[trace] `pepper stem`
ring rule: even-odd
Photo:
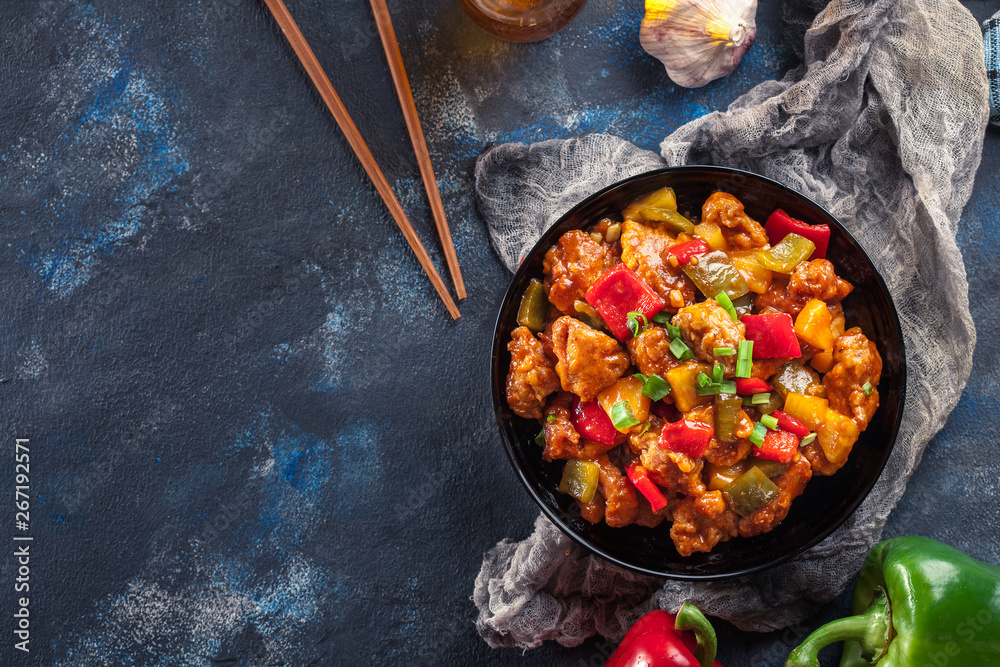
[[[717,637],[714,629],[710,622],[698,608],[688,603],[684,603],[676,614],[675,627],[679,632],[689,630],[694,633],[697,644],[693,654],[702,667],[712,667],[716,657],[717,649]]]
[[[861,645],[861,657],[873,664],[883,657],[888,647],[890,633],[892,625],[890,604],[883,589],[877,587],[873,600],[866,612],[834,621],[820,627],[807,637],[802,644],[792,651],[783,667],[819,667],[818,653],[828,645],[840,641],[854,641]]]

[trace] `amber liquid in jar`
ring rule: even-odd
[[[459,0],[464,10],[479,27],[499,39],[516,42],[528,42],[542,40],[554,34],[569,24],[585,4],[587,0]]]

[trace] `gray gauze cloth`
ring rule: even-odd
[[[769,631],[795,623],[837,597],[854,577],[901,495],[929,440],[943,426],[969,376],[976,331],[969,311],[965,269],[955,240],[958,220],[973,186],[988,117],[988,92],[980,28],[968,11],[952,0],[835,0],[816,15],[807,2],[790,0],[785,7],[786,26],[794,31],[796,17],[816,16],[804,35],[803,64],[779,80],[762,83],[735,101],[726,112],[715,112],[682,126],[661,143],[661,157],[608,135],[494,147],[483,154],[476,166],[477,201],[499,255],[512,271],[540,234],[582,198],[620,179],[666,165],[711,164],[741,168],[773,178],[809,196],[837,216],[863,245],[888,283],[906,336],[908,382],[901,430],[887,467],[860,509],[827,540],[786,564],[745,578],[703,583],[666,581],[628,572],[586,552],[540,515],[533,533],[524,541],[503,540],[486,554],[474,589],[478,631],[491,646],[535,647],[547,639],[572,647],[595,633],[616,641],[641,614],[654,607],[675,611],[685,600],[746,630]]]

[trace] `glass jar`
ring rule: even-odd
[[[572,21],[585,4],[587,0],[459,0],[464,10],[479,27],[495,37],[511,42],[530,42],[544,39],[561,30]]]

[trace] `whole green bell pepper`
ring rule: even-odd
[[[860,667],[874,665],[880,667],[949,666],[956,667],[1000,665],[1000,567],[980,562],[952,547],[925,537],[901,537],[884,541],[875,546],[866,558],[853,594],[852,611],[856,615],[832,622],[817,629],[789,656],[784,667],[818,667],[817,653],[825,646],[836,641],[845,641],[841,667]]]

